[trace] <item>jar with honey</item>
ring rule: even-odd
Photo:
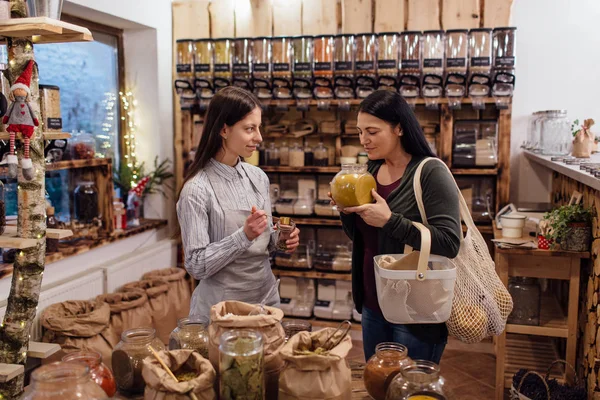
[[[343,208],[357,206],[371,203],[373,199],[371,191],[377,187],[375,179],[367,170],[367,165],[351,164],[344,164],[341,171],[334,177],[330,184],[332,197],[338,207]]]
[[[364,381],[365,387],[370,396],[377,400],[385,400],[387,390],[391,382],[404,366],[411,364],[412,360],[408,356],[408,349],[403,345],[397,343],[385,342],[377,345],[375,354],[368,361],[365,367],[364,374]]]

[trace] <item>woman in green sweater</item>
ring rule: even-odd
[[[342,210],[341,217],[344,230],[353,242],[352,269],[353,297],[357,311],[362,313],[363,341],[366,360],[374,354],[376,345],[383,342],[396,342],[407,346],[410,358],[428,360],[439,363],[447,341],[448,332],[444,324],[396,324],[388,322],[383,315],[378,302],[375,282],[373,257],[380,254],[403,254],[405,244],[416,250],[420,249],[420,232],[411,222],[422,222],[413,190],[413,176],[420,162],[427,157],[434,157],[415,115],[404,99],[396,92],[379,90],[368,96],[360,105],[357,121],[360,140],[369,157],[368,170],[377,180],[377,190],[373,191],[374,203]],[[427,162],[423,168],[421,178],[424,205],[428,221],[426,227],[431,231],[431,253],[451,258],[457,257],[460,245],[461,225],[457,190],[452,176],[440,162]]]

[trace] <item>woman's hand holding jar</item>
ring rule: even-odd
[[[381,228],[388,222],[392,214],[390,209],[385,199],[383,198],[373,189],[371,192],[374,199],[375,199],[375,203],[367,204],[354,207],[348,207],[344,209],[344,212],[349,213],[357,213],[368,225]]]

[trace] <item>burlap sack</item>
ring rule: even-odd
[[[235,301],[223,301],[211,307],[211,323],[209,327],[209,358],[214,367],[218,370],[220,337],[225,332],[232,329],[247,329],[259,332],[263,335],[266,388],[266,399],[277,399],[279,374],[283,367],[283,363],[279,351],[285,342],[285,333],[281,324],[284,314],[280,309],[265,306],[268,315],[259,315],[251,316],[247,315],[257,306],[246,303]],[[231,313],[234,316],[226,316]]]
[[[42,312],[41,319],[42,325],[45,330],[43,337],[43,342],[60,344],[62,353],[60,358],[66,353],[83,350],[88,351],[95,351],[100,353],[106,365],[111,365],[112,346],[109,341],[105,339],[102,333],[109,326],[110,318],[110,307],[105,303],[95,300],[90,301],[67,301],[51,305]]]
[[[348,334],[341,342],[326,355],[294,355],[295,350],[313,349],[324,344],[334,328],[329,328],[314,332],[300,332],[291,337],[288,342],[281,350],[281,355],[286,364],[280,374],[279,383],[279,400],[312,400],[316,399],[337,400],[350,400],[352,396],[352,381],[351,370],[346,360],[347,355],[352,347],[352,339]]]
[[[168,310],[174,314],[177,320],[183,318],[188,317],[190,311],[191,293],[191,288],[186,278],[186,271],[181,268],[166,268],[168,269],[157,270],[149,272],[143,275],[142,279],[165,279],[169,284],[168,299]]]
[[[171,376],[167,373],[156,359],[152,356],[145,359],[143,365],[142,375],[146,384],[144,395],[144,400],[190,400],[189,393],[193,392],[199,400],[213,400],[217,398],[214,387],[215,383],[216,375],[215,371],[210,362],[191,350],[175,350],[171,351],[162,351],[158,353],[161,358],[177,378],[178,373],[190,371],[196,373],[197,377],[189,381],[183,382],[175,382]]]
[[[162,279],[149,279],[129,283],[123,286],[120,291],[125,292],[139,290],[144,290],[148,298],[149,303],[152,310],[152,326],[155,328],[157,336],[165,345],[168,344],[170,333],[177,327],[177,319],[175,313],[170,311],[168,301],[168,294],[169,286],[167,281]]]
[[[133,290],[126,292],[105,294],[97,297],[98,300],[109,304],[110,310],[110,324],[103,334],[114,348],[120,342],[122,333],[127,330],[135,328],[152,327],[152,310],[148,301],[148,297],[143,290]]]

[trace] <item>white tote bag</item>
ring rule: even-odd
[[[513,301],[508,291],[496,273],[495,266],[485,241],[475,225],[466,202],[456,185],[460,208],[460,215],[467,228],[466,235],[461,240],[459,254],[451,262],[456,268],[457,273],[451,314],[446,323],[449,334],[466,343],[476,343],[491,335],[499,335],[504,331],[507,319],[513,308]],[[451,173],[445,163],[435,158],[427,158],[420,163],[414,176],[413,185],[416,199],[423,222],[427,225],[427,219],[422,199],[421,172],[425,163],[434,160],[442,165]]]

